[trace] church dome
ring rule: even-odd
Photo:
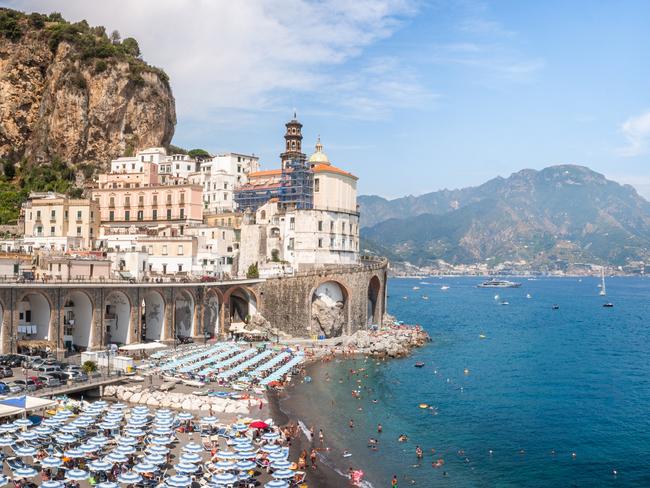
[[[319,164],[324,164],[329,165],[330,163],[328,156],[323,152],[323,146],[320,141],[320,137],[319,137],[315,148],[315,152],[311,155],[308,162],[314,165]]]

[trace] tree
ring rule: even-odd
[[[211,157],[210,156],[210,155],[206,150],[202,149],[193,149],[188,152],[189,156],[196,159],[207,158]]]
[[[121,37],[119,31],[115,30],[111,33],[110,37],[110,41],[114,44],[119,44],[121,39]]]
[[[3,162],[3,169],[5,177],[9,180],[13,180],[13,179],[16,175],[16,169],[15,164],[13,161],[7,160]]]
[[[167,149],[169,154],[180,154],[185,155],[189,153],[186,149],[170,144]]]
[[[141,53],[137,40],[131,37],[125,38],[122,42],[122,46],[125,52],[130,55],[134,57],[140,57]]]
[[[271,258],[272,262],[278,262],[280,261],[279,256],[279,250],[277,249],[272,249],[271,254]]]
[[[254,279],[259,278],[259,273],[258,264],[257,262],[255,263],[250,265],[246,273],[246,277],[249,279]]]
[[[93,361],[88,360],[84,362],[81,367],[82,371],[83,371],[87,374],[89,374],[93,373],[97,371],[97,364]]]

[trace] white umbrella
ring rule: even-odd
[[[63,465],[63,461],[59,458],[50,456],[46,458],[42,459],[40,463],[42,468],[58,468],[62,466]]]
[[[294,477],[295,476],[295,472],[289,469],[286,469],[282,470],[273,471],[272,476],[277,479],[290,479]]]
[[[231,426],[231,429],[234,430],[238,432],[242,432],[247,430],[248,428],[248,426],[242,423],[236,423]]]
[[[285,481],[277,479],[270,481],[264,485],[265,487],[266,488],[289,488],[289,484]]]
[[[193,453],[185,453],[180,456],[179,462],[191,463],[194,464],[199,463],[202,461],[202,457],[200,455]]]
[[[0,447],[12,446],[16,441],[17,440],[11,437],[1,437],[0,440]]]
[[[95,484],[95,488],[117,488],[120,486],[116,483],[112,482],[103,482],[96,485]]]
[[[106,472],[111,470],[113,466],[113,464],[104,460],[94,460],[88,464],[88,468],[92,471],[97,472]]]
[[[181,412],[181,413],[177,415],[177,418],[182,421],[185,421],[193,419],[193,415],[191,413],[187,412]]]
[[[150,440],[152,444],[165,446],[171,443],[173,441],[168,437],[155,437]]]
[[[228,460],[220,460],[213,464],[214,467],[219,470],[226,470],[233,469],[236,465],[234,461]]]
[[[34,469],[30,467],[26,466],[24,467],[20,467],[13,471],[13,474],[15,478],[30,478],[37,475],[39,473]]]
[[[136,451],[135,447],[132,445],[118,445],[115,451],[127,455],[134,454]]]
[[[288,456],[286,452],[281,451],[280,452],[276,452],[270,453],[267,458],[271,461],[286,460]]]
[[[292,463],[287,460],[279,460],[271,463],[271,467],[274,469],[279,470],[284,469],[288,469],[291,467]]]
[[[85,457],[85,453],[79,449],[71,449],[65,452],[65,456],[71,458],[81,458]]]
[[[217,458],[225,460],[234,460],[238,459],[238,457],[236,453],[231,451],[218,451],[216,455]]]
[[[182,449],[184,452],[191,453],[198,453],[203,451],[203,447],[193,442],[191,442],[183,447]]]
[[[143,429],[137,428],[128,428],[125,430],[125,434],[130,437],[141,437],[145,435],[146,433]]]
[[[37,438],[38,438],[38,433],[34,431],[29,431],[25,432],[21,432],[19,435],[20,439],[25,440],[33,440]]]
[[[179,463],[174,466],[174,470],[175,469],[177,473],[182,473],[189,474],[194,473],[198,470],[198,466],[194,464],[188,463]]]
[[[83,445],[79,447],[80,450],[87,454],[91,454],[96,452],[100,450],[101,446],[97,444],[94,444],[89,442],[89,443]]]
[[[218,423],[219,419],[213,416],[207,416],[209,417],[204,417],[200,419],[200,423],[211,425]]]
[[[268,444],[270,445],[266,445],[262,446],[261,450],[264,452],[269,453],[277,452],[281,450],[282,449],[280,445],[274,444]]]
[[[168,447],[157,445],[153,445],[155,446],[149,446],[147,449],[148,452],[154,454],[166,455],[169,451]]]
[[[68,424],[63,426],[58,431],[63,432],[69,434],[77,435],[79,431],[80,430],[76,427],[72,425]]]
[[[165,482],[166,485],[173,488],[184,488],[189,486],[192,484],[192,480],[189,476],[183,475],[176,475],[167,479]]]
[[[13,422],[14,424],[15,425],[19,427],[28,427],[33,425],[33,423],[28,419],[19,419]]]
[[[49,435],[53,433],[53,429],[50,427],[41,425],[33,429],[33,431],[31,431],[41,436],[45,436]]]
[[[279,439],[280,435],[278,433],[274,432],[269,432],[262,435],[262,439],[271,441]]]
[[[68,480],[73,480],[80,481],[85,480],[89,477],[89,473],[86,471],[81,469],[75,468],[71,469],[66,473],[65,478]]]
[[[171,433],[171,429],[165,428],[156,428],[158,429],[154,429],[152,433],[155,436],[169,436]]]
[[[14,448],[14,452],[16,455],[21,457],[26,456],[33,456],[38,451],[34,448],[29,446],[23,446],[25,447]]]
[[[126,463],[129,459],[124,455],[116,452],[112,452],[107,456],[105,457],[105,461],[112,462],[110,463],[117,464]]]
[[[53,418],[51,418],[45,419],[42,423],[43,425],[48,426],[57,426],[63,423],[64,419],[51,417]]]
[[[151,473],[155,472],[159,468],[153,464],[145,462],[143,462],[134,466],[133,470],[137,473],[143,474],[146,473]]]
[[[235,475],[231,473],[224,472],[222,473],[218,473],[212,476],[211,479],[212,482],[219,485],[227,485],[235,482],[239,479]]]
[[[55,441],[60,444],[69,444],[73,443],[77,441],[77,439],[74,435],[68,434],[60,434],[54,438]]]
[[[150,454],[146,456],[145,456],[143,460],[148,463],[154,464],[157,465],[164,464],[166,461],[166,457],[159,454]]]
[[[247,460],[241,460],[243,461],[239,461],[236,465],[237,469],[241,471],[248,471],[253,469],[257,466],[255,462]]]
[[[237,459],[241,460],[250,459],[256,457],[257,452],[253,450],[249,450],[247,451],[241,451],[237,453]]]
[[[141,475],[138,474],[131,471],[128,471],[118,476],[118,480],[120,483],[129,484],[134,484],[138,483],[143,480],[142,479]]]
[[[60,481],[54,480],[49,480],[42,482],[40,486],[42,488],[63,488],[64,484]]]

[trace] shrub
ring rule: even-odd
[[[98,60],[95,64],[95,73],[98,74],[104,72],[108,67],[108,65],[106,61],[102,60]]]
[[[22,36],[22,30],[19,24],[21,14],[18,12],[10,10],[0,9],[0,35],[13,42],[18,41]]]
[[[250,279],[254,279],[259,278],[259,274],[258,263],[255,263],[250,265],[246,273],[246,277]]]
[[[90,374],[93,373],[97,371],[97,366],[96,362],[92,361],[88,360],[90,361],[85,361],[81,366],[82,372],[83,370],[86,374]]]

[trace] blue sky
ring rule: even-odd
[[[283,125],[295,109],[304,125],[305,145],[311,149],[319,133],[332,162],[360,176],[359,191],[391,197],[478,184],[497,175],[505,176],[517,170],[566,163],[584,164],[620,182],[633,184],[645,197],[650,197],[650,75],[650,1],[506,1],[330,0],[321,2],[304,0],[249,0],[242,2],[199,0],[104,0],[0,0],[1,4],[25,10],[59,11],[72,20],[84,18],[138,39],[146,60],[168,70],[177,102],[178,122],[174,143],[186,147],[202,147],[214,152],[231,151],[259,153],[266,168],[276,167],[282,147]]]

